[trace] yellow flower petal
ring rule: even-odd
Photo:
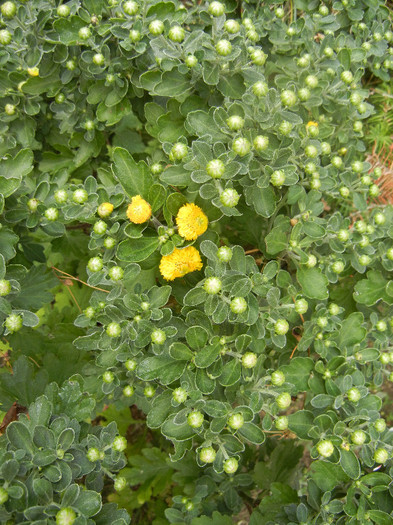
[[[131,202],[127,209],[127,216],[130,221],[136,224],[140,224],[145,222],[149,220],[151,216],[152,212],[150,204],[146,201],[139,195],[135,195],[137,196],[132,197]]]
[[[194,240],[205,232],[208,226],[208,219],[200,207],[192,203],[182,206],[179,210],[176,218],[176,222],[178,226],[178,231],[181,236],[187,240]]]
[[[162,257],[161,259],[159,268],[162,275],[166,280],[171,281],[178,277],[182,277],[188,273],[201,269],[203,265],[199,251],[192,246],[181,249],[175,248],[171,254]]]

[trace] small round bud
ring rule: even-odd
[[[9,116],[11,116],[15,114],[16,110],[16,106],[12,104],[6,104],[4,109],[6,114]]]
[[[331,303],[328,309],[330,314],[333,315],[338,315],[340,312],[340,308],[337,304],[333,303]]]
[[[341,229],[343,230],[339,230],[337,234],[337,238],[342,242],[347,242],[350,236],[350,232],[347,230]]]
[[[257,81],[259,82],[254,83],[252,87],[252,90],[255,96],[260,97],[266,96],[268,92],[268,85],[266,82],[262,81]]]
[[[251,352],[246,352],[242,357],[242,366],[245,368],[250,369],[255,367],[257,363],[257,356],[255,353]]]
[[[237,137],[233,142],[232,146],[232,150],[238,155],[242,157],[246,155],[250,152],[251,148],[251,145],[247,138],[241,137]]]
[[[386,216],[381,212],[379,212],[374,215],[374,221],[377,225],[381,225],[385,224],[386,220]]]
[[[343,82],[349,85],[350,84],[353,82],[353,75],[351,72],[351,71],[346,70],[341,73],[340,77]]]
[[[311,94],[309,89],[307,88],[301,88],[300,90],[299,88],[298,95],[299,99],[303,102],[307,101],[310,98]]]
[[[119,266],[115,266],[111,268],[110,269],[108,273],[108,274],[112,281],[118,281],[122,279],[124,275],[124,270]]]
[[[112,323],[109,323],[106,329],[106,332],[108,336],[113,338],[118,337],[120,336],[121,332],[121,328],[120,324],[115,322],[110,322]]]
[[[253,142],[254,149],[258,151],[263,151],[267,149],[269,145],[269,137],[260,135],[256,137],[255,138]]]
[[[73,524],[77,518],[76,514],[72,508],[68,507],[61,509],[57,512],[56,517],[56,525],[73,525]]]
[[[113,382],[115,377],[113,373],[110,371],[105,371],[102,378],[104,383],[105,383],[109,384]]]
[[[283,410],[288,408],[290,406],[291,402],[291,395],[287,392],[283,392],[285,393],[281,393],[276,399],[276,402],[279,408]]]
[[[310,88],[313,89],[317,87],[319,82],[318,83],[318,78],[314,75],[308,75],[305,80],[306,85]]]
[[[120,452],[124,451],[127,447],[127,441],[125,437],[121,436],[117,436],[114,440],[112,444],[112,448],[116,451]]]
[[[354,403],[358,402],[361,398],[361,394],[358,388],[354,387],[353,387],[347,391],[346,394],[348,398],[348,400]]]
[[[214,159],[210,161],[209,161],[206,166],[206,170],[209,176],[213,178],[218,179],[222,177],[224,175],[225,171],[225,167],[224,163],[220,160],[218,159]]]
[[[185,158],[187,156],[188,152],[188,148],[186,144],[178,142],[174,144],[170,152],[169,156],[171,160],[181,160]]]
[[[8,332],[13,333],[18,331],[22,328],[23,322],[22,318],[20,315],[14,314],[10,314],[5,320],[5,326],[8,331]]]
[[[123,395],[126,397],[132,397],[134,393],[134,390],[133,386],[129,385],[126,385],[123,389]]]
[[[243,117],[237,115],[233,115],[226,120],[226,122],[230,130],[237,131],[243,128],[244,126],[244,121]]]
[[[368,266],[370,264],[371,260],[371,258],[367,255],[360,255],[358,261],[361,266]]]
[[[383,449],[382,447],[375,450],[374,455],[373,457],[376,463],[380,464],[384,464],[389,459],[389,455],[388,451],[384,448]]]
[[[105,63],[105,59],[104,55],[100,53],[95,53],[93,57],[93,63],[96,65],[100,66],[104,64]]]
[[[284,335],[288,332],[289,328],[289,326],[288,322],[284,319],[278,319],[275,323],[274,327],[275,331],[276,334],[280,335]]]
[[[279,370],[275,371],[271,374],[271,383],[276,386],[280,386],[284,384],[285,382],[285,376],[283,372]]]
[[[377,431],[377,432],[381,433],[385,431],[387,426],[385,420],[381,418],[379,419],[378,419],[374,422],[374,426]]]
[[[194,412],[189,413],[187,418],[187,422],[189,426],[193,428],[197,428],[201,427],[204,421],[204,415],[199,411],[192,411]]]
[[[104,247],[107,249],[111,249],[116,245],[116,241],[115,239],[111,237],[107,237],[104,241]]]
[[[294,36],[296,33],[296,28],[294,26],[290,26],[286,31],[286,34],[289,36]]]
[[[226,246],[221,246],[217,251],[217,256],[220,262],[228,263],[231,260],[232,256],[232,249]]]
[[[298,59],[297,61],[297,65],[300,67],[305,68],[309,67],[310,63],[310,56],[311,55],[307,54]]]
[[[299,314],[303,314],[307,312],[308,308],[308,302],[304,299],[297,299],[295,303],[295,311]]]
[[[283,92],[282,90],[280,97],[281,97],[281,101],[284,106],[291,107],[295,105],[297,101],[297,97],[295,93],[293,91],[289,90],[284,90]]]
[[[149,25],[149,31],[152,35],[156,36],[161,35],[164,31],[164,23],[160,20],[153,20]]]
[[[317,262],[317,259],[315,255],[311,254],[311,256],[310,254],[306,263],[306,265],[308,268],[312,268],[316,266]]]
[[[383,320],[379,320],[376,324],[375,326],[378,332],[383,332],[387,330],[387,323]]]
[[[224,23],[224,28],[227,32],[231,34],[235,34],[239,32],[240,31],[240,27],[239,23],[236,20],[230,19]]]
[[[247,308],[247,304],[246,300],[242,297],[236,297],[231,300],[230,304],[230,308],[232,312],[236,314],[240,314],[245,312]]]
[[[92,462],[98,461],[100,458],[100,452],[96,447],[92,447],[90,448],[89,448],[86,455],[88,460]]]
[[[0,279],[0,297],[8,295],[11,291],[11,282],[5,279]]]
[[[115,478],[114,485],[114,489],[118,492],[119,492],[125,489],[127,485],[127,481],[125,477],[119,476]]]
[[[196,56],[194,55],[188,55],[185,60],[185,65],[186,63],[187,67],[191,68],[195,67],[198,63],[198,60]]]
[[[274,422],[277,429],[283,431],[287,429],[289,425],[289,422],[287,416],[279,416]]]
[[[88,269],[92,272],[97,272],[102,270],[103,268],[103,262],[101,258],[102,257],[94,257],[89,260],[87,265]]]
[[[224,14],[225,12],[225,7],[221,2],[217,1],[212,1],[210,4],[208,9],[209,13],[213,16],[218,17]]]
[[[93,225],[93,230],[97,235],[101,235],[105,233],[107,229],[107,225],[104,221],[100,220]]]
[[[141,305],[141,310],[144,311],[148,311],[150,307],[150,303],[146,301],[142,301],[140,307]]]
[[[129,359],[125,362],[125,366],[128,371],[133,371],[135,370],[137,366],[137,362],[133,359]]]
[[[287,136],[292,131],[293,127],[292,123],[291,123],[287,121],[283,121],[279,126],[278,130],[282,135]]]
[[[390,260],[393,260],[393,248],[389,248],[386,253],[386,257]]]
[[[216,453],[214,449],[211,447],[205,447],[200,450],[199,455],[199,459],[200,459],[202,463],[213,463],[216,457]]]
[[[318,155],[318,149],[315,147],[317,146],[311,145],[310,144],[305,147],[305,155],[310,158],[316,158]]]
[[[29,209],[31,212],[35,212],[37,209],[39,204],[39,200],[35,198],[33,198],[28,200],[27,205]]]
[[[86,202],[88,199],[88,193],[83,189],[78,189],[73,192],[73,201],[76,203],[82,204]]]
[[[131,1],[126,1],[123,5],[123,9],[126,14],[130,16],[133,16],[137,14],[139,9],[139,4],[138,6],[137,2],[130,0]]]
[[[321,151],[323,155],[329,155],[331,152],[331,148],[330,144],[326,142],[322,142],[320,146],[321,146]]]
[[[325,47],[324,52],[323,50],[324,55],[328,58],[332,58],[334,54],[334,52],[332,48],[330,47]]]
[[[322,316],[317,318],[317,325],[321,328],[322,328],[326,327],[328,323],[328,319],[326,317]]]
[[[168,37],[171,41],[175,42],[180,43],[184,40],[185,36],[185,32],[183,28],[179,25],[175,25],[169,30]]]
[[[16,7],[15,3],[11,1],[5,1],[1,6],[1,14],[2,14],[4,18],[12,18],[15,16],[17,8]]]
[[[349,196],[350,192],[349,188],[343,186],[339,188],[339,192],[340,194],[343,198],[347,198]]]
[[[379,195],[380,191],[379,186],[375,184],[372,184],[369,189],[369,193],[371,197],[377,197]]]
[[[332,271],[337,274],[339,274],[343,272],[345,268],[345,264],[343,261],[339,260],[337,261],[335,261],[332,265]]]
[[[164,343],[166,340],[166,334],[163,330],[159,329],[155,329],[151,334],[151,339],[152,343],[160,345],[164,344]]]
[[[280,188],[284,183],[286,178],[283,170],[276,170],[271,174],[270,178],[270,182],[273,186],[278,187]]]
[[[244,425],[244,418],[242,414],[241,413],[237,413],[231,415],[228,420],[228,425],[231,429],[236,430],[240,428]]]
[[[265,63],[267,59],[267,55],[260,49],[254,49],[250,54],[252,62],[256,65],[259,66],[263,66]]]
[[[152,398],[155,394],[155,388],[151,385],[147,385],[144,390],[144,394],[146,398]]]
[[[240,197],[240,196],[236,190],[232,188],[227,188],[221,193],[220,197],[220,201],[224,206],[229,207],[234,207],[238,204]]]
[[[214,295],[220,292],[222,287],[222,283],[220,279],[217,277],[210,277],[206,279],[206,280],[203,287],[206,292],[211,295]]]
[[[351,435],[351,441],[356,445],[363,445],[366,440],[367,436],[365,432],[361,430],[356,430],[358,431],[354,431]]]
[[[141,40],[142,36],[141,32],[139,30],[131,29],[129,33],[129,37],[132,43],[136,43]]]
[[[333,443],[329,440],[321,440],[317,445],[317,450],[320,456],[328,458],[332,455],[334,451],[334,447]]]
[[[285,13],[284,9],[281,7],[277,7],[274,12],[275,12],[276,17],[281,19],[282,18],[284,17]]]
[[[158,163],[154,163],[150,166],[150,170],[152,174],[156,175],[160,174],[163,170],[163,165],[162,167],[161,163],[157,162]]]
[[[5,45],[6,45],[10,44],[12,40],[12,36],[10,32],[8,30],[4,29],[3,29],[1,30],[0,31],[0,44]]]
[[[311,189],[316,190],[318,190],[321,186],[321,181],[317,178],[312,178],[310,182],[310,185]]]
[[[238,461],[235,459],[237,458],[229,458],[225,460],[223,464],[223,469],[225,473],[229,474],[233,474],[237,471],[238,467]]]
[[[89,319],[90,319],[94,318],[95,314],[96,313],[94,308],[92,306],[88,306],[83,312],[85,316]]]
[[[91,34],[91,30],[87,27],[83,27],[79,29],[78,34],[79,38],[82,40],[86,40],[90,38]]]
[[[175,402],[180,404],[185,402],[186,401],[188,397],[188,393],[184,388],[180,387],[179,387],[172,391],[172,396]]]
[[[331,164],[336,168],[338,169],[342,168],[343,164],[343,160],[338,156],[334,156],[331,160]]]

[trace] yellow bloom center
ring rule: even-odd
[[[186,204],[179,209],[176,219],[176,222],[178,226],[178,231],[181,236],[187,240],[195,240],[207,230],[208,224],[208,219],[200,207],[192,203]]]
[[[146,201],[139,195],[135,195],[137,196],[132,197],[131,202],[128,207],[127,212],[127,216],[130,221],[136,224],[140,224],[145,222],[150,219],[152,212],[150,204]]]
[[[108,202],[103,202],[105,203],[100,204],[97,211],[100,216],[103,217],[107,217],[112,213],[114,208],[113,204]]]
[[[162,257],[161,259],[159,268],[162,275],[166,280],[171,281],[178,277],[182,277],[188,273],[201,269],[203,265],[199,251],[192,246],[181,249],[175,248],[171,254]]]
[[[307,129],[312,126],[317,127],[319,126],[318,122],[313,121],[309,121],[306,125],[306,127]]]
[[[39,71],[38,67],[34,67],[30,68],[27,68],[27,71],[30,76],[35,77],[39,75]]]

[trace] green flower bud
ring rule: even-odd
[[[242,137],[238,137],[233,141],[232,148],[234,152],[238,155],[242,157],[246,155],[250,152],[251,148],[251,145],[247,138]]]
[[[329,440],[321,440],[317,445],[317,450],[320,456],[328,458],[332,455],[334,451],[334,447],[333,443]]]
[[[367,436],[365,432],[361,430],[356,430],[358,431],[354,431],[351,435],[351,441],[356,445],[363,445],[366,440]]]
[[[88,193],[83,189],[78,189],[73,192],[73,201],[76,203],[81,204],[85,203],[88,199]]]
[[[267,55],[260,49],[254,49],[250,54],[252,62],[256,65],[260,66],[264,65],[267,59]]]
[[[311,189],[318,190],[321,186],[321,181],[317,178],[312,178],[310,182],[310,185]]]
[[[88,449],[87,454],[87,459],[92,462],[98,461],[100,458],[100,452],[96,447],[92,447]]]
[[[161,35],[164,31],[164,23],[160,20],[153,20],[149,25],[149,31],[152,35],[156,36]]]
[[[151,339],[152,343],[160,345],[164,344],[164,343],[166,340],[166,334],[163,330],[159,329],[155,329],[151,334]]]
[[[218,55],[223,56],[228,56],[232,51],[232,45],[228,40],[224,39],[217,41],[216,47],[216,51]]]
[[[150,170],[152,174],[156,175],[160,174],[163,170],[161,163],[157,162],[158,163],[154,163],[150,166]]]
[[[89,319],[90,319],[94,318],[95,314],[96,313],[94,308],[90,306],[83,311],[83,312],[85,316]]]
[[[285,13],[284,9],[281,7],[277,7],[274,12],[275,12],[276,17],[281,19],[282,18],[284,17]]]
[[[214,295],[220,292],[222,287],[222,283],[220,279],[217,277],[210,277],[206,279],[206,280],[203,287],[206,292],[211,295]]]
[[[350,236],[350,232],[347,230],[341,229],[343,230],[339,230],[337,234],[338,239],[342,242],[346,242],[349,238]]]
[[[118,492],[119,492],[125,489],[127,485],[127,481],[125,477],[119,476],[115,478],[114,485],[114,489]]]
[[[393,260],[393,248],[389,248],[386,253],[386,257],[390,260]]]
[[[293,127],[292,123],[291,123],[287,121],[283,121],[279,126],[278,130],[282,135],[287,136],[292,131]]]
[[[290,26],[286,31],[286,34],[289,36],[294,36],[296,33],[296,28],[294,26]]]
[[[134,387],[130,385],[126,385],[123,389],[123,395],[126,397],[132,397],[134,393]]]
[[[225,7],[221,2],[217,1],[212,1],[209,6],[208,10],[211,15],[217,17],[222,16],[225,12]]]
[[[305,263],[308,268],[312,268],[316,266],[317,262],[317,258],[312,254],[311,255],[310,254],[306,263]]]
[[[337,274],[339,274],[343,272],[345,268],[345,264],[343,261],[339,260],[337,261],[335,261],[332,265],[332,271]]]
[[[210,446],[211,447],[205,447],[200,450],[199,455],[201,462],[206,463],[213,463],[216,457],[216,453],[214,449]]]
[[[229,458],[225,460],[223,464],[223,469],[225,473],[229,474],[233,474],[237,471],[238,467],[238,461],[235,459],[237,458]]]
[[[76,519],[76,514],[72,508],[68,507],[61,509],[57,512],[56,517],[56,525],[73,525]]]
[[[379,212],[374,215],[374,221],[377,225],[381,225],[385,224],[386,220],[386,216],[381,212]]]
[[[371,260],[371,258],[367,255],[360,255],[358,261],[361,266],[368,266],[370,264]]]
[[[185,60],[185,65],[186,63],[187,67],[191,68],[195,67],[198,63],[198,60],[196,56],[194,55],[188,55]]]
[[[115,239],[111,237],[107,237],[104,241],[104,246],[106,249],[110,249],[114,247],[116,245],[116,241]]]
[[[304,68],[309,67],[310,63],[310,56],[311,55],[307,54],[298,59],[297,61],[297,65],[300,67]]]
[[[348,85],[352,83],[353,79],[353,74],[349,71],[343,71],[340,76],[341,80]]]
[[[278,319],[275,323],[274,330],[275,328],[275,333],[279,335],[284,335],[288,332],[289,328],[289,326],[288,322],[284,319]]]
[[[103,268],[103,262],[101,258],[102,257],[92,257],[88,262],[87,266],[90,271],[94,273],[102,270]]]
[[[79,29],[78,35],[81,40],[86,40],[90,38],[91,36],[91,30],[87,27],[83,27]]]
[[[174,144],[170,152],[169,156],[171,160],[181,160],[185,158],[187,156],[188,152],[188,148],[186,144],[178,142]]]
[[[316,158],[318,155],[318,149],[315,147],[317,146],[311,145],[310,144],[305,147],[305,155],[310,158]]]
[[[307,88],[301,88],[300,90],[299,88],[298,95],[299,99],[303,102],[308,100],[310,98],[311,94],[309,89]]]
[[[252,87],[253,94],[259,97],[266,96],[268,92],[268,87],[267,83],[262,81],[257,81],[259,82],[254,83]]]
[[[244,424],[244,418],[242,414],[240,413],[235,413],[230,416],[228,420],[228,425],[231,429],[236,430],[241,428]]]
[[[286,178],[283,170],[276,170],[271,174],[270,178],[270,182],[273,186],[278,187],[280,188],[284,183]]]
[[[23,320],[21,316],[16,314],[10,314],[5,320],[5,326],[8,331],[8,332],[13,333],[18,331],[22,328],[23,324]]]
[[[147,385],[144,390],[144,393],[145,397],[150,398],[154,396],[155,392],[155,388],[151,385]]]
[[[217,258],[222,262],[227,263],[231,260],[232,256],[232,249],[226,246],[221,246],[217,251]]]
[[[2,505],[8,501],[9,497],[8,492],[2,486],[0,489],[0,505]]]
[[[330,47],[326,47],[323,52],[326,57],[328,58],[332,58],[334,54],[334,52],[332,48]]]
[[[127,447],[127,439],[122,436],[117,436],[114,440],[112,444],[112,447],[114,451],[120,452],[124,451]]]
[[[103,375],[103,382],[109,384],[113,382],[115,377],[113,373],[110,371],[105,371]]]
[[[225,171],[225,167],[224,163],[220,160],[218,159],[214,159],[210,161],[209,161],[206,166],[206,170],[209,176],[213,178],[218,179],[222,177],[224,175]]]
[[[1,6],[1,14],[2,14],[4,18],[12,18],[15,16],[16,12],[16,5],[11,1],[5,1]],[[67,6],[63,6],[61,7],[65,7]]]
[[[284,384],[285,382],[285,376],[283,372],[279,370],[275,370],[271,375],[271,383],[276,386],[280,386]]]
[[[235,115],[233,115],[226,120],[226,122],[230,130],[237,131],[244,127],[244,120],[241,116]]]
[[[235,20],[231,19],[228,19],[224,24],[224,28],[227,32],[231,34],[235,34],[239,32],[240,31],[240,27],[239,23]]]
[[[108,273],[109,277],[114,281],[118,281],[122,279],[124,275],[124,270],[119,266],[115,266],[111,268],[110,269]]]
[[[106,329],[106,332],[108,336],[113,338],[118,337],[120,336],[121,332],[121,328],[120,324],[115,322],[110,322],[112,323],[109,323]]]
[[[295,303],[295,311],[299,314],[303,314],[307,312],[308,308],[308,302],[304,299],[297,299]]]
[[[190,427],[195,428],[200,428],[202,425],[204,421],[204,415],[199,411],[194,411],[190,413],[189,413],[187,418],[187,422]]]
[[[373,458],[374,458],[375,462],[379,464],[383,464],[386,463],[389,458],[389,454],[387,450],[386,449],[381,447],[375,450]]]
[[[246,300],[242,297],[236,297],[231,300],[230,304],[230,308],[233,313],[238,314],[244,313],[247,309],[247,304]]]
[[[379,195],[380,191],[379,187],[375,184],[372,184],[369,189],[369,195],[372,197],[377,197]]]
[[[276,402],[279,408],[283,410],[288,408],[290,406],[291,402],[291,396],[289,393],[285,392],[283,393],[282,393],[276,398]]]
[[[0,297],[8,295],[11,291],[11,282],[5,279],[0,279]]]
[[[0,31],[0,44],[5,45],[6,45],[10,44],[12,40],[12,36],[10,32],[8,30],[4,29],[3,29],[1,30]]]
[[[184,40],[185,36],[185,32],[183,28],[179,25],[175,25],[169,30],[168,37],[171,41],[175,42],[180,43]]]
[[[279,416],[274,422],[277,429],[283,431],[287,429],[289,425],[289,422],[287,416]]]
[[[258,151],[263,151],[267,149],[269,145],[269,137],[260,135],[256,137],[255,138],[253,142],[254,149],[255,149]]]
[[[240,197],[240,196],[236,190],[232,188],[226,188],[220,195],[220,201],[224,206],[229,207],[234,207],[238,204]]]
[[[142,36],[141,32],[139,30],[131,29],[129,33],[129,37],[132,43],[135,43],[141,40]]]
[[[188,393],[184,388],[180,387],[179,387],[172,391],[172,396],[175,402],[180,404],[185,402],[186,401],[188,397]]]
[[[308,87],[312,89],[316,88],[318,85],[319,84],[318,79],[315,75],[308,75],[305,80],[305,82]]]
[[[245,368],[250,369],[255,367],[257,363],[257,356],[255,353],[251,352],[246,352],[242,357],[242,366]]]
[[[340,312],[340,308],[337,304],[333,303],[332,302],[329,306],[329,313],[332,315],[338,315]]]
[[[297,97],[296,95],[293,91],[289,90],[284,90],[283,92],[282,90],[280,97],[281,97],[281,101],[284,106],[290,107],[294,106],[297,102]]]
[[[361,394],[358,388],[354,387],[353,387],[347,391],[346,394],[348,398],[348,400],[354,403],[358,402],[361,398]]]
[[[374,426],[377,431],[377,432],[381,433],[385,431],[387,426],[385,420],[381,418],[379,419],[378,419],[374,422]]]
[[[386,331],[387,329],[387,324],[384,320],[380,320],[376,323],[375,327],[376,326],[377,331],[382,332]]]

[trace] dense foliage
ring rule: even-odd
[[[380,197],[381,170],[368,163],[363,124],[375,110],[368,100],[370,78],[389,82],[393,65],[390,11],[381,0],[209,2],[84,0],[57,5],[48,0],[6,1],[0,5],[0,114],[0,294],[1,348],[0,401],[5,416],[0,441],[0,517],[2,523],[123,525],[134,512],[138,523],[209,525],[229,525],[235,513],[252,524],[393,524],[393,436],[381,414],[384,384],[392,378],[393,284],[393,207]]]

